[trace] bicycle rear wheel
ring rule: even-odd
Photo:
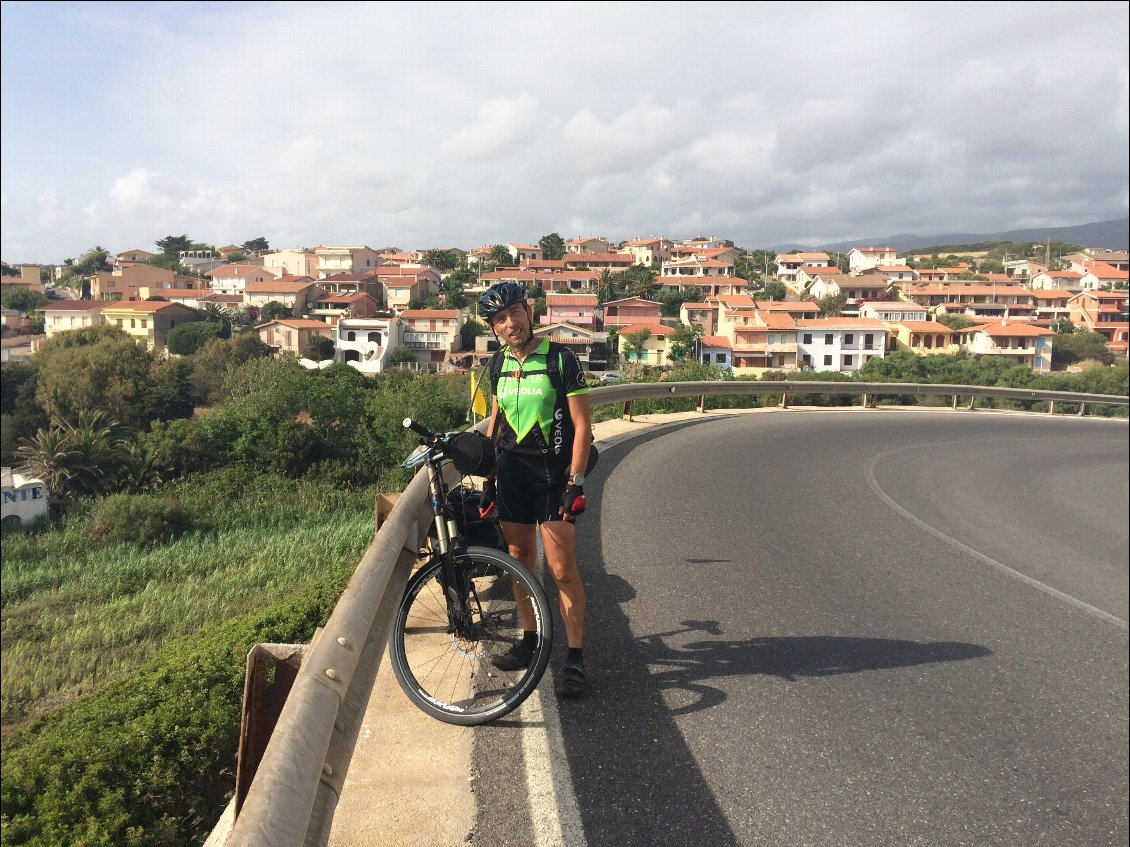
[[[466,574],[471,617],[468,627],[451,627],[442,582],[442,563],[435,558],[411,576],[396,616],[390,647],[393,669],[400,686],[415,705],[437,720],[458,725],[477,725],[490,722],[516,709],[537,686],[548,664],[552,645],[552,614],[541,583],[518,561],[496,549],[471,547],[455,555],[456,566]],[[524,630],[518,606],[528,609],[539,637],[528,665],[514,670],[502,670],[493,663],[522,641]]]

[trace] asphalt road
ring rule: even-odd
[[[587,488],[599,507],[584,518],[580,554],[589,592],[586,656],[593,689],[584,702],[556,702],[549,686],[509,719],[473,732],[474,847],[748,845],[843,847],[1109,845],[1128,844],[1128,430],[1125,421],[972,413],[821,411],[738,416],[685,424],[605,449]],[[532,731],[544,728],[549,740],[530,745]],[[563,651],[559,645],[550,673],[557,677]]]

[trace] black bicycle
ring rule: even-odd
[[[497,522],[478,519],[477,492],[463,484],[453,489],[446,482],[444,471],[448,462],[466,477],[494,459],[490,443],[476,432],[436,434],[407,417],[402,424],[419,435],[422,443],[403,464],[410,469],[426,466],[434,521],[426,560],[412,574],[397,612],[390,647],[393,669],[400,686],[415,705],[436,719],[456,725],[478,725],[493,721],[517,708],[538,685],[548,665],[552,644],[552,615],[542,584],[525,566],[492,543],[498,536]],[[529,665],[506,671],[496,665],[523,636],[530,629],[539,636]],[[468,463],[467,456],[472,449],[481,459]],[[468,546],[468,539],[490,546]]]

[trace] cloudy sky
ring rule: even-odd
[[[2,8],[2,259],[55,264],[98,245],[110,250],[155,249],[155,241],[172,234],[219,246],[263,236],[276,248],[342,243],[419,249],[535,241],[553,231],[565,237],[719,236],[749,248],[834,242],[907,233],[993,232],[1034,226],[1065,226],[1123,217],[1128,211],[1128,2],[976,3],[192,3],[4,2]]]

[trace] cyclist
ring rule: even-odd
[[[479,299],[478,312],[504,346],[493,397],[487,433],[496,446],[496,475],[485,484],[480,508],[486,515],[496,505],[500,526],[511,555],[533,572],[536,560],[536,530],[539,526],[546,563],[557,584],[568,646],[560,693],[569,698],[582,696],[586,689],[583,644],[585,592],[576,559],[576,519],[585,511],[584,478],[592,440],[591,413],[586,382],[576,355],[569,348],[534,336],[533,311],[524,287],[512,282],[501,282],[488,289]],[[537,638],[532,622],[524,622],[525,638],[493,661],[500,669],[512,670],[529,664]]]

